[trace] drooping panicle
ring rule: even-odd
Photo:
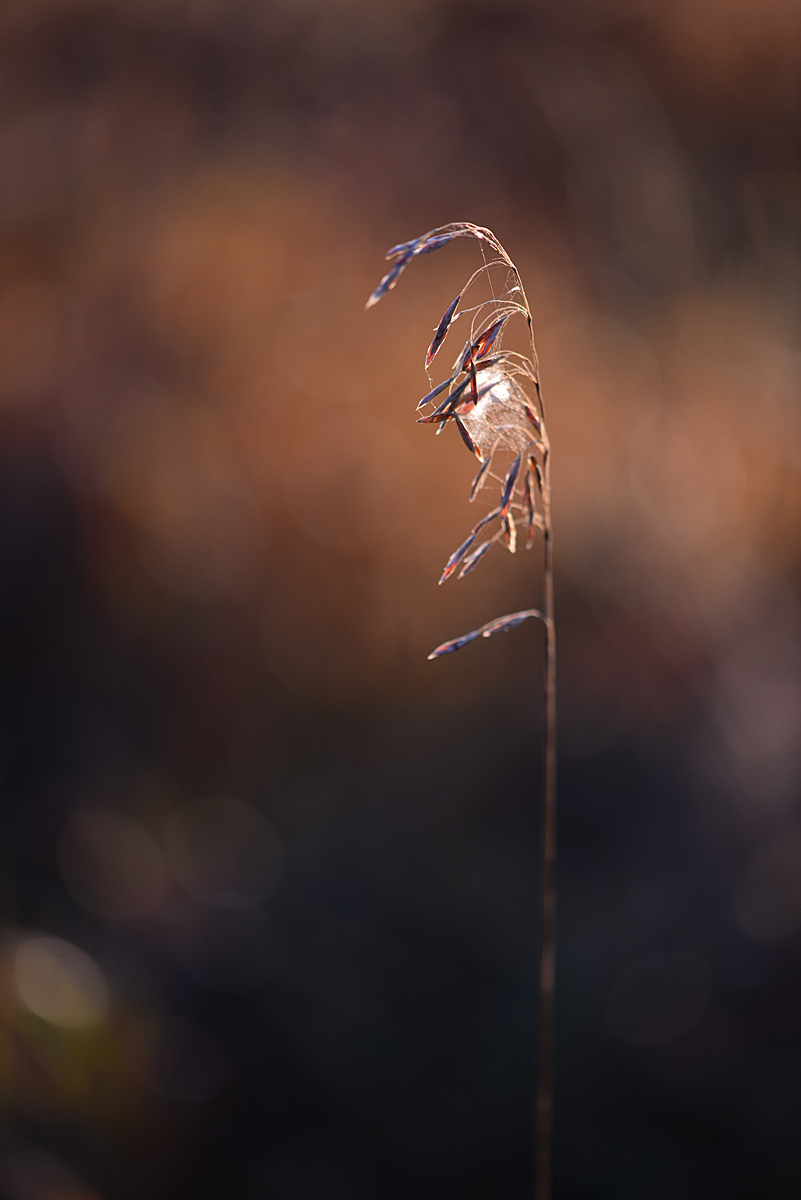
[[[431,366],[456,318],[472,314],[472,327],[448,377],[431,389],[418,403],[418,423],[435,425],[438,436],[452,423],[466,447],[481,463],[470,489],[469,498],[474,502],[491,479],[499,481],[500,503],[489,519],[498,521],[496,534],[476,547],[477,526],[447,562],[440,583],[458,572],[460,578],[472,571],[498,540],[514,553],[517,545],[516,511],[522,515],[527,547],[532,546],[537,530],[545,528],[546,492],[539,460],[547,462],[547,445],[529,311],[518,272],[501,245],[490,231],[474,225],[459,223],[436,229],[416,239],[396,245],[386,254],[393,264],[367,302],[371,306],[393,289],[402,271],[415,258],[434,251],[458,237],[473,237],[490,248],[495,258],[484,257],[484,266],[477,269],[441,317],[425,356],[426,369]],[[523,319],[530,342],[530,356],[500,347],[513,318]],[[484,294],[472,302],[465,297],[484,280],[489,283],[489,298]],[[502,286],[497,286],[501,272],[507,272]]]

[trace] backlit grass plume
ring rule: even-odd
[[[462,236],[479,240],[483,262],[449,305],[436,328],[424,360],[427,373],[458,320],[460,333],[459,350],[445,379],[431,388],[418,404],[418,423],[436,425],[438,434],[451,424],[480,465],[468,495],[471,502],[494,481],[498,489],[498,503],[477,522],[446,563],[439,584],[458,572],[459,579],[474,569],[497,543],[516,553],[520,527],[528,550],[541,534],[543,549],[542,606],[505,615],[437,647],[428,658],[434,658],[456,651],[475,639],[509,631],[532,616],[543,622],[546,632],[544,728],[544,781],[542,803],[542,889],[540,967],[539,1062],[536,1131],[535,1200],[549,1200],[551,1193],[550,1155],[553,1091],[553,1031],[555,871],[555,686],[556,653],[553,611],[553,572],[550,489],[550,454],[530,312],[518,270],[491,230],[468,223],[453,223],[391,248],[386,257],[392,265],[366,303],[369,309],[395,287],[403,271],[415,258],[433,252]],[[515,320],[525,322],[529,352],[502,349],[505,335]]]

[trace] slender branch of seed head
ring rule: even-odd
[[[501,632],[507,632],[529,618],[536,618],[545,622],[545,614],[538,610],[530,609],[507,615],[490,622],[468,634],[442,644],[428,655],[429,660],[453,652],[479,637],[487,638]]]
[[[462,578],[472,571],[478,564],[491,547],[502,539],[503,535],[503,530],[501,529],[492,537],[484,542],[476,549],[464,559],[458,578]]]
[[[440,585],[450,577],[474,542],[477,535],[487,524],[498,516],[501,508],[496,507],[479,520],[464,543],[451,555],[447,562],[439,581]]]

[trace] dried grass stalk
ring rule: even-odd
[[[527,550],[534,544],[537,529],[543,533],[543,606],[509,614],[437,647],[428,658],[449,654],[477,639],[509,631],[532,616],[543,622],[546,632],[541,859],[542,863],[539,995],[539,1058],[535,1142],[535,1200],[550,1200],[553,1093],[553,1028],[554,1006],[556,822],[556,651],[554,617],[550,471],[550,454],[530,311],[518,270],[491,230],[465,222],[439,227],[412,241],[393,247],[385,257],[395,261],[367,302],[368,309],[395,287],[403,271],[415,258],[441,248],[459,236],[479,240],[484,261],[448,307],[437,326],[424,359],[427,371],[459,317],[470,317],[469,336],[452,365],[449,377],[429,391],[418,404],[419,422],[437,425],[438,435],[451,422],[481,465],[469,493],[472,502],[490,478],[500,483],[500,503],[475,526],[463,544],[448,559],[439,582],[443,583],[459,569],[459,579],[474,569],[497,542],[514,554],[517,548],[516,513],[525,522]],[[529,353],[502,350],[503,336],[514,317],[526,322]],[[489,284],[490,298],[469,305],[469,290],[482,279]],[[499,527],[491,537],[474,546],[478,531],[497,519]],[[512,459],[501,475],[495,465]]]

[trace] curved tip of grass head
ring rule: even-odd
[[[531,617],[537,618],[547,624],[547,616],[539,610],[530,609],[520,611],[494,620],[479,628],[467,634],[444,643],[439,646],[426,657],[430,660],[452,653],[480,637],[488,638],[495,634],[509,631]]]
[[[420,255],[434,252],[460,235],[458,231],[443,227],[442,230],[437,229],[410,242],[402,243],[391,248],[384,257],[388,260],[394,257],[395,261],[366,302],[365,309],[369,309],[380,301],[386,293],[394,288],[401,273],[412,259]]]

